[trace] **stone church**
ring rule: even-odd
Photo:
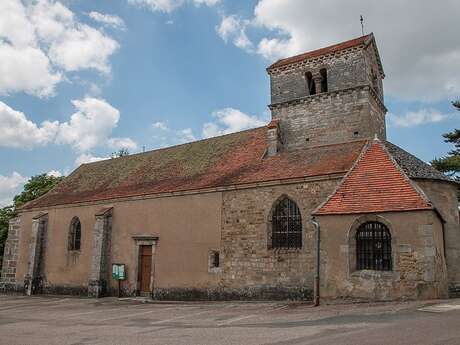
[[[10,225],[1,278],[1,290],[31,294],[50,293],[82,294],[96,297],[117,294],[118,282],[112,278],[113,264],[123,264],[126,279],[119,281],[123,295],[147,295],[159,299],[311,299],[314,285],[316,248],[315,230],[310,218],[314,215],[321,228],[320,257],[320,295],[325,298],[345,298],[376,300],[442,298],[460,293],[460,233],[457,197],[458,184],[422,161],[386,140],[385,109],[382,80],[385,76],[374,36],[369,35],[278,61],[268,68],[271,90],[271,122],[263,127],[143,153],[82,165],[49,193],[25,205]]]

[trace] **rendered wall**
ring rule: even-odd
[[[95,224],[95,215],[102,207],[113,206],[110,259],[109,265],[114,262],[127,264],[127,281],[123,281],[123,290],[129,294],[134,293],[137,279],[134,275],[137,258],[135,254],[135,242],[132,237],[136,235],[154,235],[159,237],[155,259],[155,286],[159,289],[171,289],[192,288],[203,289],[215,286],[217,282],[217,274],[208,272],[208,255],[210,250],[220,250],[220,234],[222,193],[204,194],[120,202],[108,205],[104,204],[61,208],[48,209],[48,224],[46,246],[44,292],[86,294],[92,261],[92,252],[93,232]],[[17,271],[14,278],[18,284],[22,283],[27,273],[29,248],[31,239],[32,217],[39,212],[22,213],[18,253]],[[67,243],[70,222],[75,215],[80,218],[82,228],[81,251],[69,251]],[[110,287],[114,290],[117,286],[115,281],[110,281]]]

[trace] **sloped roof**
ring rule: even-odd
[[[404,171],[397,166],[381,141],[375,140],[370,143],[356,163],[330,198],[312,214],[319,215],[369,213],[395,211],[426,210],[431,210],[433,207],[424,196],[411,182]]]
[[[399,147],[387,141],[383,141],[386,148],[398,165],[410,178],[417,179],[426,179],[443,180],[448,182],[457,183],[457,181],[451,178],[440,172],[428,164],[411,154]]]
[[[209,188],[296,178],[309,177],[339,173],[345,173],[350,169],[362,150],[367,141],[358,141],[299,150],[291,153],[283,152],[272,157],[263,158],[267,144],[267,126],[255,129],[236,133],[143,153],[82,165],[47,194],[25,205],[22,209],[41,208],[66,204],[107,200],[126,197],[148,195],[171,192],[177,192]]]
[[[337,52],[343,50],[355,47],[366,43],[374,37],[372,33],[364,36],[333,45],[304,53],[294,56],[279,60],[270,66],[266,69],[269,70],[291,64],[305,60]]]

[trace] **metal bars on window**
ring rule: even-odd
[[[367,270],[392,271],[391,245],[391,235],[388,229],[384,224],[377,222],[368,222],[361,225],[358,229],[356,235],[357,270],[362,270],[369,269]]]
[[[283,198],[276,206],[272,214],[272,248],[302,248],[302,221],[300,211],[296,203],[288,198]]]

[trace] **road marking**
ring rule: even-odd
[[[255,317],[258,315],[249,315],[245,316],[237,317],[218,323],[219,328],[221,326],[225,326],[235,322],[250,318]]]
[[[269,310],[268,312],[272,312],[277,311],[288,308],[290,306],[287,304],[283,305],[282,305],[278,307],[270,309]]]
[[[64,302],[62,301],[68,300],[67,298],[56,300],[51,300],[39,301],[41,300],[34,302],[34,298],[31,298],[30,302],[26,304],[21,304],[9,305],[5,307],[1,308],[0,306],[0,311],[2,311],[14,309],[18,309],[31,308],[35,307],[39,305],[43,305],[57,303]]]
[[[150,310],[148,311],[147,311],[140,313],[125,315],[120,315],[120,316],[103,319],[97,320],[93,320],[99,322],[103,322],[113,320],[125,318],[129,317],[133,317],[141,315],[143,315],[155,312],[158,310]]]
[[[201,311],[201,312],[184,315],[164,320],[162,320],[156,321],[149,323],[153,325],[165,323],[178,320],[181,319],[193,316],[197,316],[211,311],[208,310],[204,310],[206,311]]]
[[[82,315],[95,314],[93,313],[107,312],[117,310],[122,310],[127,308],[122,308],[118,307],[116,308],[106,309],[100,310],[96,310],[85,312],[76,313],[68,315],[65,316],[68,317],[73,317]]]
[[[420,311],[438,313],[442,313],[456,310],[460,310],[460,305],[452,304],[439,304],[437,305],[429,306],[417,309]]]
[[[106,321],[119,319],[126,318],[135,317],[141,315],[149,314],[150,313],[163,311],[177,308],[175,307],[169,307],[171,308],[160,309],[156,308],[146,311],[139,313],[124,315],[120,315],[120,316],[103,319],[99,320],[95,320],[95,321],[102,322]]]

